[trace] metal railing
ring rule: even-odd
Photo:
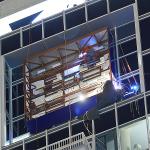
[[[83,132],[78,134],[77,134],[67,138],[54,143],[47,146],[43,147],[37,150],[65,150],[78,149],[80,147],[85,146],[88,150],[92,150],[92,143],[88,143],[88,141],[86,137]],[[89,138],[91,138],[90,136]]]

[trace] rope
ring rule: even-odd
[[[83,116],[83,120],[82,121],[84,126],[87,131],[88,131],[89,135],[90,135],[94,134],[89,130],[88,126],[86,126],[85,121],[85,117],[88,119],[87,113],[86,112]],[[104,146],[105,148],[105,143],[99,139],[99,138],[95,136],[95,137],[98,141],[98,142]]]

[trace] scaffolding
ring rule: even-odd
[[[56,48],[51,48],[27,58],[24,67],[24,82],[25,104],[25,112],[27,120],[30,120],[34,118],[37,118],[57,109],[75,103],[79,100],[78,95],[83,92],[87,98],[102,92],[104,83],[112,78],[109,50],[108,28],[103,28],[99,30],[88,34],[73,41],[67,41],[64,37],[64,43]],[[42,42],[45,46],[46,48],[46,43]]]

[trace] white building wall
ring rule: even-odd
[[[0,2],[0,18],[2,18],[15,13],[22,10],[37,4],[41,2],[43,2],[46,0],[7,0]]]

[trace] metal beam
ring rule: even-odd
[[[149,122],[148,115],[147,104],[145,92],[145,83],[144,72],[143,65],[142,50],[141,39],[140,30],[139,17],[138,8],[138,4],[137,0],[135,0],[135,4],[133,6],[134,11],[135,27],[136,38],[137,48],[138,63],[139,67],[140,80],[140,84],[141,92],[145,93],[144,94],[144,105],[145,109],[146,123],[147,130],[148,140],[148,146],[149,150],[150,150],[150,135]]]
[[[5,94],[5,61],[4,56],[0,56],[0,69],[1,67],[0,76],[0,149],[1,149],[3,145],[4,147],[6,140],[6,111],[5,107],[6,103]]]
[[[118,150],[121,150],[120,135],[120,134],[118,122],[118,116],[117,107],[116,103],[114,104],[115,110],[115,116],[116,128],[117,138],[117,142]]]
[[[9,73],[9,143],[11,144],[13,140],[13,118],[12,120],[13,116],[12,103],[12,91],[13,93],[12,88],[12,70],[10,67],[8,71]]]

